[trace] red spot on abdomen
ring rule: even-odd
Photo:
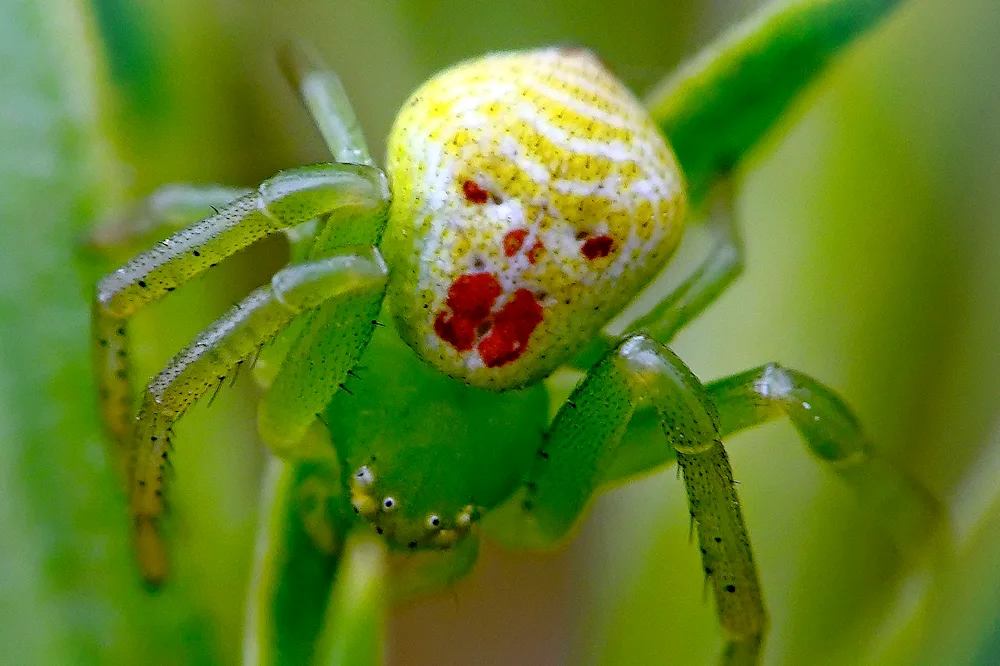
[[[439,338],[450,344],[458,351],[467,351],[472,349],[476,336],[475,326],[471,324],[469,320],[455,316],[450,316],[443,311],[437,314],[434,323],[434,329]]]
[[[450,315],[443,311],[438,313],[434,322],[434,329],[438,336],[460,351],[468,351],[472,348],[476,338],[476,330],[490,315],[492,308],[502,291],[501,287],[495,276],[489,273],[460,275],[449,288],[446,303],[451,311]]]
[[[607,235],[588,237],[581,247],[582,254],[589,260],[606,257],[610,254],[614,247],[614,239]]]
[[[506,256],[511,257],[518,253],[521,249],[528,232],[526,229],[517,229],[507,233],[503,239],[503,249]]]
[[[540,241],[536,241],[532,247],[528,252],[527,257],[530,264],[535,264],[537,260],[539,255],[544,251],[544,246]]]
[[[484,364],[488,367],[499,367],[518,359],[526,349],[529,338],[543,318],[543,311],[534,294],[528,289],[518,289],[497,313],[492,314],[492,309],[503,290],[494,274],[488,273],[460,275],[449,288],[446,303],[448,309],[437,313],[433,325],[437,336],[461,352],[470,351],[475,345]]]
[[[462,185],[463,194],[469,202],[477,204],[485,204],[489,199],[489,193],[480,187],[479,184],[472,180],[465,180]]]
[[[518,359],[525,350],[531,334],[542,320],[543,312],[533,293],[526,289],[519,289],[495,316],[491,331],[479,344],[477,348],[486,367],[499,367]]]
[[[496,300],[503,291],[496,277],[490,273],[461,274],[450,286],[448,293],[447,304],[456,315],[477,320],[477,324],[484,320],[489,314]]]

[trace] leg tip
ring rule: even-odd
[[[158,590],[162,585],[169,574],[169,563],[165,543],[150,519],[140,518],[136,522],[135,541],[136,553],[141,574],[149,590]]]

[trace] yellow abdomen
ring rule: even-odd
[[[473,385],[496,389],[523,386],[544,377],[577,351],[663,267],[681,237],[685,205],[684,185],[675,157],[642,105],[590,52],[576,49],[547,49],[527,52],[490,55],[439,73],[414,92],[399,113],[389,139],[387,166],[393,200],[383,248],[390,267],[390,302],[401,335],[426,361]]]

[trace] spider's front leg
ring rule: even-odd
[[[657,413],[668,444],[675,452],[684,476],[693,520],[697,524],[706,577],[711,581],[721,623],[729,639],[725,663],[755,664],[767,623],[755,565],[713,404],[699,381],[672,352],[647,336],[632,336],[596,364],[558,412],[524,488],[522,506],[527,515],[527,540],[536,546],[558,541],[568,532],[600,486],[616,479],[609,478],[622,438],[635,412],[651,407]],[[651,467],[669,460],[670,450],[657,442],[644,442],[651,450],[646,459]]]
[[[158,580],[165,572],[165,559],[155,526],[163,511],[163,470],[169,453],[172,424],[193,404],[233,372],[301,312],[313,309],[325,302],[363,299],[384,289],[387,271],[376,250],[361,254],[343,255],[289,266],[275,274],[270,284],[255,291],[201,333],[152,380],[145,391],[134,429],[130,498],[142,568],[147,579]]]
[[[355,252],[344,251],[291,266],[277,273],[269,286],[257,290],[200,335],[149,384],[134,426],[126,409],[129,393],[127,320],[138,311],[263,236],[321,217],[329,217],[328,227],[347,218],[365,217],[371,226],[383,226],[388,199],[387,185],[381,171],[367,166],[329,164],[283,172],[262,184],[257,190],[226,205],[211,216],[171,236],[100,281],[94,306],[94,334],[102,412],[109,430],[124,446],[130,498],[136,525],[140,562],[147,580],[159,581],[166,572],[165,557],[155,527],[162,510],[162,475],[170,426],[189,406],[251,356],[302,311],[311,310],[325,302],[369,301],[384,289],[385,267],[376,251],[370,248]]]
[[[939,522],[938,507],[925,491],[888,463],[877,457],[850,410],[830,389],[799,372],[771,364],[704,386],[670,350],[647,335],[632,335],[597,363],[558,413],[521,494],[526,526],[525,540],[536,546],[554,542],[565,536],[600,486],[622,480],[621,469],[632,475],[668,462],[674,452],[684,477],[692,518],[697,527],[705,575],[712,585],[720,622],[729,640],[723,664],[757,664],[768,624],[753,556],[722,438],[782,415],[788,415],[811,452],[827,464],[856,491],[860,501],[888,528],[902,549],[918,549]],[[661,441],[622,439],[634,415],[655,412],[669,447]],[[620,462],[642,460],[644,468]]]

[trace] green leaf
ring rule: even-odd
[[[81,663],[121,664],[207,661],[209,657],[201,622],[188,611],[180,590],[153,597],[140,586],[131,559],[127,514],[118,482],[107,459],[97,421],[89,358],[89,287],[75,266],[76,245],[96,214],[113,202],[116,185],[110,146],[101,124],[103,68],[85,5],[71,0],[14,0],[0,6],[0,47],[5,65],[0,68],[0,280],[0,574],[0,660],[4,663],[60,664]]]
[[[670,139],[687,176],[693,202],[700,201],[717,178],[735,167],[782,115],[803,88],[816,79],[832,58],[853,40],[877,23],[900,0],[796,0],[776,4],[735,28],[680,68],[650,95],[648,104],[653,116]]]

